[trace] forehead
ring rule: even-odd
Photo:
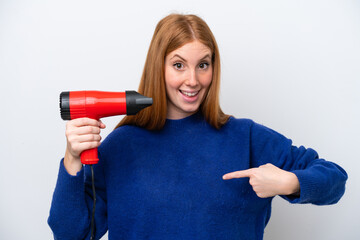
[[[201,58],[207,55],[211,56],[211,52],[210,48],[205,45],[197,40],[190,42],[175,50],[169,53],[168,56],[170,58],[176,55],[180,55],[182,57],[199,57]]]

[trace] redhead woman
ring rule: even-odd
[[[100,145],[100,130],[106,126],[102,122],[85,118],[68,121],[66,130],[67,144],[65,156],[61,161],[59,173],[48,221],[56,239],[89,239],[92,203],[91,174],[87,166],[83,167],[80,161],[80,152],[98,146],[100,162],[94,168],[96,179],[95,239],[99,239],[108,231],[109,239],[235,239],[258,240],[263,239],[264,229],[270,218],[272,198],[278,195],[292,203],[308,203],[323,205],[337,203],[344,193],[347,174],[339,165],[320,158],[314,149],[293,146],[292,141],[279,133],[248,119],[239,119],[222,113],[219,102],[220,72],[220,57],[216,41],[210,29],[202,19],[193,15],[172,14],[161,20],[156,27],[149,49],[138,92],[153,99],[153,105],[134,116],[126,116]]]

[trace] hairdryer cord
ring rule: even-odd
[[[93,205],[91,221],[91,235],[90,240],[94,240],[95,238],[94,239],[95,235],[94,237],[95,229],[95,225],[94,218],[95,214],[96,198],[95,185],[94,180],[94,176],[93,165],[90,165],[92,177],[92,182],[93,198]]]

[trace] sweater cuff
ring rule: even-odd
[[[70,175],[67,171],[64,165],[64,159],[62,159],[60,163],[60,167],[58,175],[58,179],[56,187],[56,192],[62,195],[62,196],[66,196],[71,200],[78,200],[75,202],[78,202],[79,196],[85,195],[84,194],[84,168],[81,169],[76,175],[77,176]]]
[[[304,170],[295,170],[290,172],[294,173],[296,175],[299,181],[300,187],[300,195],[296,195],[281,196],[285,199],[291,203],[311,203],[314,198],[320,194],[318,187],[315,183],[318,181],[313,180],[313,176],[306,171]]]

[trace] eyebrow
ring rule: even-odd
[[[182,61],[187,62],[184,58],[177,54],[176,54],[171,58],[169,59],[171,60],[176,57],[180,58]],[[200,59],[200,61],[205,60],[203,59],[210,58],[211,60],[210,54],[206,54],[205,56]]]

